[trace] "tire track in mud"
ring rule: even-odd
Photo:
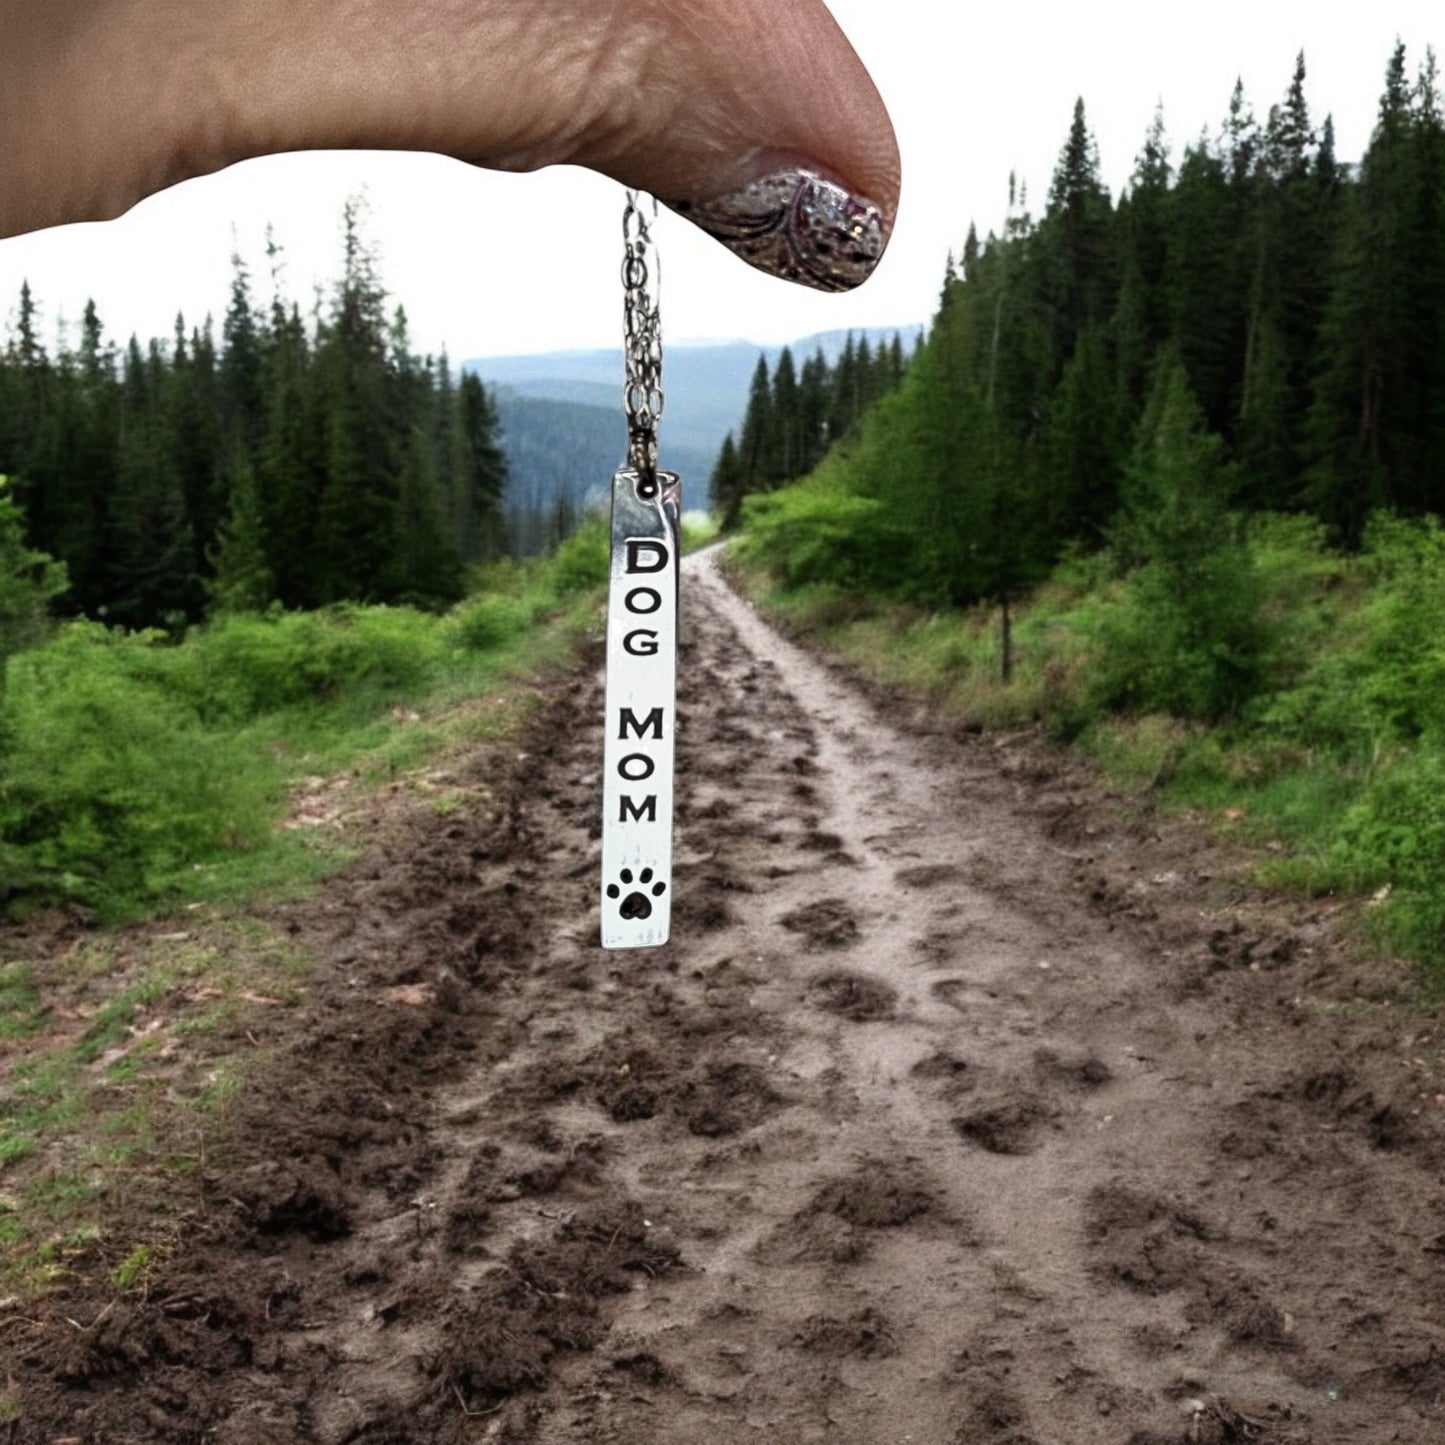
[[[1160,1445],[1164,1442],[1426,1442],[1445,1438],[1445,1262],[1438,1137],[1386,1090],[1383,1048],[1292,1004],[1296,944],[1167,921],[1042,827],[1036,789],[1003,773],[990,747],[901,731],[851,685],[760,622],[705,553],[686,566],[673,943],[649,953],[603,954],[595,945],[601,674],[570,687],[533,730],[525,789],[486,844],[462,834],[436,885],[443,923],[408,941],[403,889],[369,956],[348,944],[366,920],[333,927],[332,956],[367,988],[421,987],[425,1010],[391,1004],[388,1020],[426,1013],[406,1085],[353,1104],[367,1118],[406,1112],[408,1132],[231,1170],[214,1190],[247,1228],[224,1233],[179,1298],[195,1300],[191,1334],[167,1346],[163,1298],[141,1328],[140,1355],[93,1329],[71,1378],[89,1389],[114,1381],[148,1428],[126,1434],[120,1405],[86,1439],[260,1441],[759,1442],[775,1445]],[[203,1326],[213,1339],[228,1308],[228,1356],[182,1364]],[[406,974],[377,976],[387,947],[416,957]],[[392,1022],[358,1035],[363,1051],[390,1048]],[[340,1007],[328,1038],[354,1024]]]

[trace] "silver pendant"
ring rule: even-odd
[[[629,466],[615,472],[612,485],[610,566],[607,623],[602,858],[601,941],[609,949],[659,946],[669,938],[672,890],[672,839],[678,618],[680,478],[661,470],[648,476]]]

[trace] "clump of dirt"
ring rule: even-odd
[[[341,1238],[351,1231],[351,1206],[336,1172],[322,1160],[304,1159],[292,1161],[271,1160],[250,1165],[218,1180],[217,1191],[237,1204],[247,1222],[264,1234],[301,1233],[317,1241]]]
[[[661,1081],[670,1076],[671,1071],[655,1054],[646,1050],[636,1050],[614,1066],[600,1068],[594,1077],[594,1096],[611,1120],[618,1124],[652,1119],[658,1111],[661,1094]]]
[[[1093,1268],[1099,1276],[1145,1294],[1160,1294],[1201,1279],[1197,1248],[1215,1236],[1200,1215],[1189,1207],[1117,1184],[1095,1186],[1085,1204],[1086,1234],[1094,1254]]]
[[[918,889],[931,889],[947,883],[960,883],[963,877],[963,870],[955,864],[921,864],[898,869],[894,875],[895,881],[903,887]]]
[[[1035,1072],[1041,1080],[1080,1090],[1091,1090],[1100,1088],[1113,1080],[1113,1072],[1105,1062],[1092,1053],[1065,1056],[1050,1048],[1041,1048],[1034,1055]]]
[[[690,1133],[705,1137],[728,1137],[754,1126],[780,1106],[784,1099],[773,1087],[761,1069],[744,1061],[705,1062],[682,1087],[673,1106],[682,1116]]]
[[[924,1184],[913,1170],[880,1159],[862,1161],[856,1170],[848,1176],[828,1182],[816,1193],[807,1208],[808,1213],[834,1215],[859,1228],[876,1229],[897,1227],[932,1211],[937,1203],[934,1192]]]
[[[500,1268],[485,1277],[463,1302],[454,1306],[446,1333],[453,1346],[433,1364],[432,1373],[447,1383],[467,1411],[487,1410],[515,1392],[541,1385],[547,1378],[550,1360],[556,1351],[593,1349],[608,1330],[597,1303],[606,1296],[629,1292],[636,1274],[659,1277],[679,1264],[678,1249],[654,1237],[638,1203],[625,1200],[580,1212],[545,1239],[517,1242]]]
[[[1031,1153],[1040,1146],[1039,1129],[1052,1118],[1052,1111],[1042,1100],[1026,1095],[983,1104],[953,1119],[953,1126],[962,1138],[988,1152],[1003,1155],[1023,1155]]]
[[[845,1318],[821,1314],[810,1316],[794,1334],[791,1341],[797,1348],[835,1358],[852,1355],[868,1358],[893,1356],[897,1351],[897,1344],[892,1326],[886,1316],[869,1306]]]
[[[913,1065],[910,1074],[917,1079],[936,1081],[948,1096],[957,1096],[970,1091],[978,1085],[978,1072],[969,1062],[949,1052],[940,1050],[928,1054]]]
[[[851,946],[859,941],[861,934],[856,915],[850,905],[842,898],[824,898],[789,911],[778,919],[779,925],[791,932],[801,934],[808,947],[833,949]]]
[[[492,1140],[478,1147],[447,1214],[444,1237],[448,1249],[459,1254],[486,1253],[488,1232],[497,1205],[527,1197],[551,1195],[568,1185],[586,1187],[596,1183],[606,1150],[602,1140],[594,1138],[580,1140],[567,1149],[554,1139],[550,1151],[523,1144],[507,1150]]]
[[[1264,1296],[1257,1283],[1237,1281],[1206,1291],[1207,1307],[1198,1312],[1213,1322],[1222,1323],[1230,1340],[1237,1345],[1270,1348],[1288,1347],[1295,1344],[1293,1321],[1286,1311]]]
[[[646,1351],[639,1351],[615,1355],[611,1361],[612,1369],[636,1384],[654,1389],[671,1384],[675,1379],[675,1373],[653,1353]]]
[[[884,982],[853,971],[835,970],[814,977],[810,982],[808,993],[810,1001],[822,1008],[856,1022],[866,1022],[892,1017],[896,1006],[897,992],[892,986]]]
[[[519,1101],[550,1102],[584,1098],[596,1104],[613,1123],[628,1124],[663,1117],[679,1119],[691,1133],[704,1137],[729,1137],[757,1125],[785,1102],[760,1066],[744,1060],[699,1054],[696,1035],[718,1033],[737,1018],[724,1008],[692,1013],[664,1007],[660,1012],[651,1045],[633,1044],[629,1032],[608,1038],[578,1059],[545,1059],[519,1077],[513,1090]]]
[[[974,1390],[968,1408],[955,1436],[953,1445],[1037,1445],[1036,1439],[1026,1428],[1029,1419],[1027,1407],[1015,1391],[1000,1385],[983,1385]]]
[[[673,909],[675,926],[687,929],[690,933],[705,934],[724,931],[736,921],[736,913],[729,900],[729,893],[735,890],[705,879],[699,887],[681,889]]]
[[[936,1192],[925,1183],[914,1166],[883,1159],[864,1159],[848,1174],[828,1181],[815,1191],[807,1203],[759,1244],[756,1253],[763,1262],[790,1264],[827,1260],[835,1264],[858,1265],[869,1257],[874,1237],[879,1231],[903,1228],[934,1215],[939,1207]]]

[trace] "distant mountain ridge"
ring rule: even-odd
[[[621,348],[465,359],[461,369],[477,374],[497,397],[503,444],[512,471],[508,506],[534,514],[549,513],[561,498],[579,510],[604,498],[608,480],[625,455],[626,435],[621,406],[622,360]],[[761,354],[772,371],[785,346],[736,341],[673,344],[664,351],[665,408],[659,436],[663,464],[683,476],[685,505],[707,506],[710,473],[726,434],[738,428],[746,408],[749,384]],[[910,352],[924,328],[916,325],[829,331],[788,343],[798,364],[820,349],[831,365],[840,357],[850,336],[876,347],[899,335]]]

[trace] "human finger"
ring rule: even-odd
[[[482,166],[521,171],[559,163],[583,164],[659,196],[754,264],[807,284],[840,290],[865,278],[882,254],[897,201],[900,165],[890,123],[872,80],[820,0],[248,0],[0,0],[0,122],[10,153],[0,170],[0,234],[117,214],[156,189],[252,156],[298,149],[368,147],[439,151]]]

